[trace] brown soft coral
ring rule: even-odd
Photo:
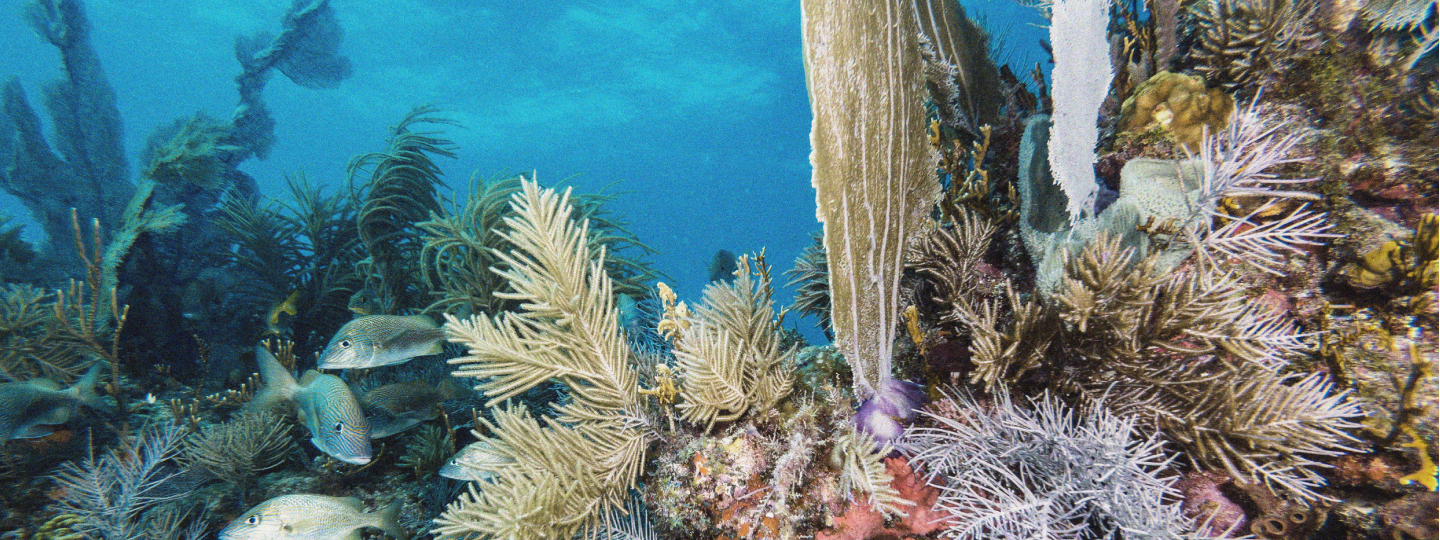
[[[1234,99],[1220,89],[1207,89],[1203,78],[1162,71],[1139,86],[1131,97],[1124,102],[1121,111],[1121,130],[1127,132],[1140,133],[1156,128],[1168,128],[1176,140],[1189,148],[1191,152],[1198,152],[1206,129],[1213,133],[1226,127],[1229,117],[1234,110]]]

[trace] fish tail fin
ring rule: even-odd
[[[436,386],[437,391],[441,394],[443,400],[447,401],[461,395],[466,389],[452,377],[444,377]]]
[[[401,501],[397,500],[378,512],[378,524],[375,526],[388,534],[399,540],[408,540],[409,536],[405,531],[398,523],[398,515],[401,505]]]
[[[101,375],[105,367],[105,363],[100,361],[96,361],[85,374],[71,389],[78,400],[87,405],[95,406],[100,402],[101,396],[95,392],[95,386],[99,383]]]
[[[256,346],[255,351],[256,361],[264,386],[243,409],[244,411],[259,412],[267,411],[280,403],[291,400],[299,389],[299,385],[294,377],[278,360],[269,350],[262,346]]]

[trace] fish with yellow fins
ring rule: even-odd
[[[440,354],[446,333],[430,317],[423,315],[404,316],[382,315],[369,315],[353,319],[339,330],[321,354],[318,363],[318,369],[345,369],[370,368],[404,363],[417,356]]]
[[[372,460],[372,447],[370,441],[370,425],[352,391],[340,378],[313,370],[308,371],[297,381],[285,367],[264,347],[257,346],[255,352],[264,387],[246,406],[247,411],[267,411],[282,404],[296,407],[300,418],[312,435],[311,442],[324,453],[347,463],[366,464]]]
[[[219,540],[360,540],[360,529],[376,528],[399,540],[408,540],[408,534],[396,523],[400,505],[398,501],[383,509],[366,513],[360,500],[352,497],[336,497],[308,494],[292,494],[272,498],[250,509],[218,533]]]
[[[289,326],[289,321],[298,315],[298,301],[301,293],[297,290],[290,293],[285,299],[274,304],[268,312],[266,320],[267,326],[264,336],[286,336]],[[288,319],[282,315],[289,315]]]
[[[61,389],[59,384],[46,378],[0,384],[0,443],[12,439],[42,437],[51,433],[50,425],[61,424],[69,420],[80,404],[95,406],[101,398],[93,390],[99,379],[103,365],[97,362],[75,385],[67,389]]]

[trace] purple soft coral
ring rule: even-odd
[[[914,419],[925,398],[923,387],[913,383],[888,378],[876,390],[876,395],[861,404],[856,415],[856,422],[859,430],[875,438],[877,445],[883,447],[891,443],[900,436],[904,429],[903,423],[908,423]]]

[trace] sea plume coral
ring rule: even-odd
[[[678,408],[686,421],[706,424],[707,430],[717,422],[732,422],[750,410],[766,410],[790,393],[793,382],[793,358],[797,348],[781,348],[782,337],[773,307],[768,266],[760,259],[752,266],[749,256],[741,256],[736,262],[737,270],[732,281],[712,281],[704,290],[704,300],[688,320],[677,321],[681,329],[676,332],[674,350],[682,380]]]
[[[494,435],[488,438],[498,462],[493,483],[476,484],[437,519],[435,531],[440,538],[468,538],[474,535],[508,539],[568,538],[597,527],[610,511],[624,506],[642,468],[650,433],[636,425],[640,404],[638,378],[628,347],[619,330],[611,278],[605,273],[605,249],[590,250],[588,221],[576,220],[568,189],[563,195],[527,179],[512,200],[514,215],[506,218],[503,236],[516,249],[497,255],[505,265],[496,271],[508,281],[512,290],[495,294],[521,304],[521,311],[459,319],[448,314],[445,328],[450,339],[467,347],[467,355],[450,361],[457,366],[454,377],[478,379],[491,407],[549,379],[568,386],[570,400],[554,407],[555,415],[542,423],[516,404],[494,410],[493,421],[482,421]]]
[[[1116,240],[1102,238],[1068,260],[1063,285],[1051,304],[1011,293],[1008,299],[954,303],[956,316],[971,332],[972,380],[992,390],[1026,381],[1040,381],[1059,392],[1106,405],[1111,411],[1156,422],[1198,462],[1309,500],[1324,498],[1315,489],[1323,482],[1313,469],[1322,465],[1312,458],[1354,451],[1355,439],[1346,432],[1355,426],[1348,419],[1359,415],[1358,405],[1319,374],[1300,377],[1282,371],[1305,349],[1304,335],[1283,315],[1271,313],[1250,303],[1235,276],[1198,264],[1168,273],[1158,270],[1153,253],[1137,262]],[[999,315],[1008,309],[1012,314],[1007,324]]]
[[[97,456],[92,442],[90,454],[85,460],[62,464],[55,478],[63,495],[57,504],[62,512],[78,515],[83,520],[74,526],[77,531],[100,538],[128,539],[140,537],[146,514],[160,504],[182,498],[189,494],[189,490],[165,489],[182,473],[162,465],[177,456],[184,443],[186,432],[182,426],[167,425],[142,430],[134,442],[123,439],[121,445]]]
[[[1315,2],[1284,0],[1207,0],[1193,3],[1189,9],[1195,18],[1197,30],[1197,46],[1192,52],[1196,70],[1212,83],[1218,83],[1227,89],[1252,88],[1263,85],[1269,77],[1282,71],[1296,54],[1302,42],[1314,39],[1320,35],[1312,21],[1316,10]]]
[[[369,257],[360,263],[365,269],[366,288],[383,308],[376,313],[393,314],[402,309],[424,307],[425,286],[417,276],[421,252],[424,244],[419,223],[442,211],[438,189],[441,185],[440,170],[431,156],[455,157],[453,143],[440,137],[438,132],[417,129],[422,124],[454,125],[450,121],[436,115],[434,107],[417,107],[394,128],[387,151],[363,155],[352,160],[348,167],[352,182],[363,176],[368,176],[356,197],[360,202],[357,218],[357,228],[360,239]]]

